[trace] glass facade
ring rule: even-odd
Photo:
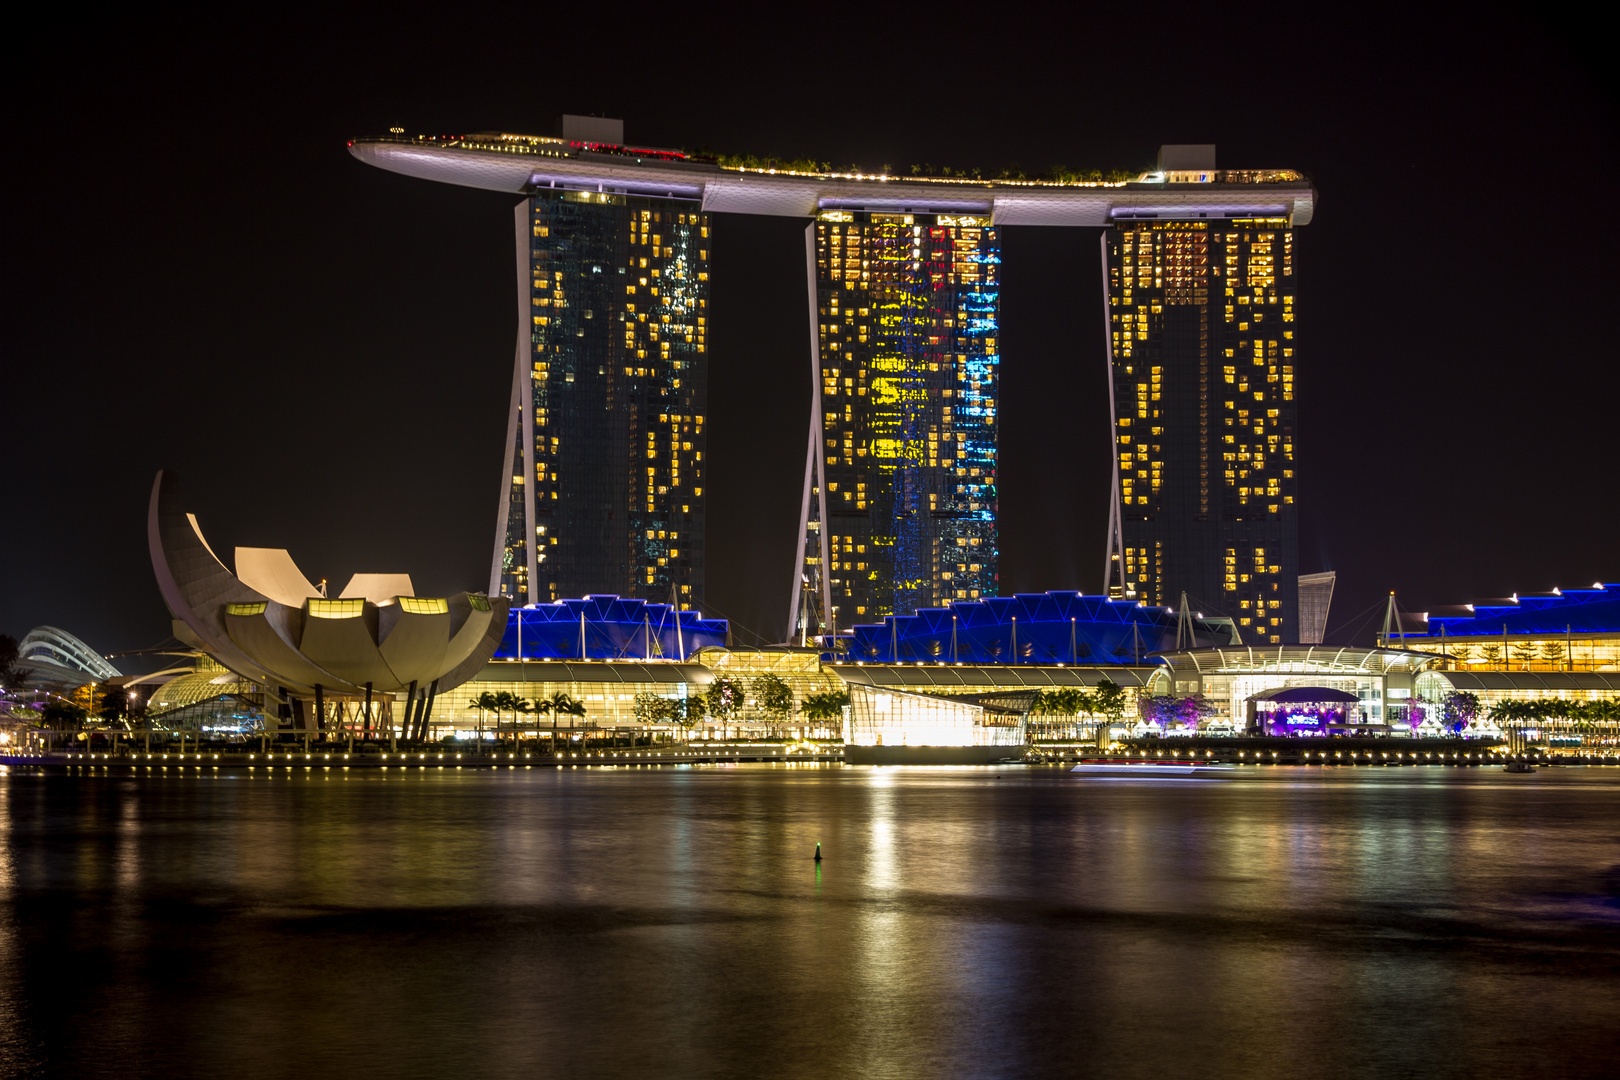
[[[852,685],[844,726],[844,742],[851,746],[996,746],[1021,747],[1025,742],[1025,715],[1034,695],[1026,695],[1014,705],[1002,706],[980,702]],[[1018,695],[1007,695],[1010,704]]]
[[[1164,692],[1180,695],[1200,693],[1215,710],[1214,719],[1242,730],[1249,718],[1248,708],[1257,694],[1292,688],[1323,688],[1354,695],[1358,700],[1359,717],[1372,723],[1389,724],[1402,721],[1414,676],[1436,663],[1430,656],[1395,649],[1292,645],[1282,648],[1267,648],[1262,642],[1244,645],[1161,653],[1168,676]]]
[[[1177,604],[1183,590],[1197,607],[1233,618],[1246,644],[1298,641],[1297,521],[1295,467],[1296,282],[1293,232],[1287,218],[1120,221],[1105,234],[1114,403],[1119,531],[1110,559],[1109,592],[1153,604]]]
[[[826,586],[834,628],[997,593],[997,422],[1000,240],[985,217],[825,211],[814,225],[815,300],[818,318],[820,416],[825,492],[818,489],[806,524],[803,580],[820,592],[822,549],[818,530],[826,521]]]
[[[697,660],[708,668],[714,676],[732,679],[750,687],[744,710],[758,712],[758,702],[751,688],[753,681],[763,675],[773,675],[787,684],[794,697],[793,717],[798,718],[807,697],[817,694],[840,692],[845,684],[820,659],[820,649],[766,648],[707,648],[697,654]]]
[[[1398,642],[1400,647],[1445,657],[1448,667],[1458,671],[1581,672],[1620,672],[1620,634],[1578,636],[1570,634],[1523,635],[1489,638],[1417,638],[1410,635]]]
[[[500,582],[502,593],[534,604],[599,593],[698,605],[703,592],[709,221],[694,201],[549,190],[527,199],[527,236],[529,344],[527,388],[517,405],[527,408],[513,458]]]
[[[649,727],[637,714],[635,700],[638,694],[653,694],[670,700],[699,696],[708,680],[708,672],[697,664],[617,662],[566,663],[500,660],[491,662],[469,682],[436,700],[431,721],[437,736],[454,731],[466,737],[476,731],[495,732],[498,719],[493,712],[478,709],[477,700],[482,693],[506,691],[526,700],[547,699],[562,691],[586,706],[584,716],[506,712],[498,721],[506,731],[515,728],[525,738],[550,733],[554,724],[565,739],[582,730]],[[666,732],[673,730],[673,724],[654,725]]]

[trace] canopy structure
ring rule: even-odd
[[[1310,685],[1275,687],[1252,694],[1246,700],[1250,728],[1275,736],[1316,736],[1354,731],[1364,727],[1357,719],[1361,699],[1355,694],[1341,689]]]
[[[1248,700],[1256,702],[1267,702],[1279,705],[1305,704],[1328,705],[1340,704],[1353,705],[1360,703],[1357,695],[1341,690],[1323,687],[1296,686],[1272,689],[1251,695]]]

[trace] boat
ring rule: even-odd
[[[1237,766],[1208,762],[1131,761],[1127,762],[1082,762],[1069,770],[1072,774],[1153,777],[1180,777],[1217,774],[1237,771]]]
[[[1509,773],[1533,773],[1537,771],[1536,765],[1532,762],[1524,760],[1511,760],[1504,766],[1503,771]]]

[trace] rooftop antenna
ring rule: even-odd
[[[1182,591],[1180,595],[1180,604],[1178,615],[1176,649],[1180,651],[1197,646],[1188,599],[1186,592]]]
[[[1392,632],[1399,633],[1399,624],[1396,606],[1396,593],[1392,590],[1389,594],[1381,635],[1380,648],[1390,648]]]
[[[647,660],[652,660],[656,648],[661,659],[661,649],[658,649],[651,634],[650,623],[650,617],[644,609],[645,656]]]

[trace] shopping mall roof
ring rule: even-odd
[[[1608,675],[1591,672],[1519,672],[1497,671],[1454,671],[1448,670],[1430,673],[1443,677],[1453,690],[1475,692],[1527,691],[1540,695],[1550,693],[1595,691],[1620,693],[1620,675]]]
[[[1432,654],[1393,649],[1324,645],[1295,645],[1253,646],[1231,645],[1161,653],[1162,660],[1172,668],[1201,674],[1250,673],[1383,675],[1392,672],[1409,674],[1440,662],[1441,658]]]
[[[957,662],[995,666],[1011,663],[1042,665],[1091,665],[1113,656],[1120,662],[1140,662],[1151,654],[1177,646],[1230,641],[1231,621],[1215,622],[1187,613],[1191,636],[1178,632],[1178,615],[1167,608],[1069,591],[1050,591],[956,602],[945,608],[922,608],[909,615],[886,615],[882,624],[852,625],[846,650],[850,660],[868,663]]]
[[[1516,596],[1505,599],[1477,601],[1454,613],[1428,615],[1426,632],[1398,635],[1402,639],[1435,640],[1443,637],[1530,637],[1571,634],[1589,637],[1595,635],[1620,635],[1620,584],[1593,583],[1592,588],[1557,590],[1549,594]]]
[[[997,225],[1102,226],[1120,218],[1178,218],[1288,217],[1296,227],[1311,222],[1316,194],[1309,181],[1293,170],[1216,170],[1146,174],[1136,182],[1076,182],[912,176],[725,166],[680,152],[503,133],[410,137],[400,134],[351,140],[349,150],[357,159],[380,168],[428,180],[512,193],[549,189],[699,200],[704,211],[804,217],[839,209],[886,212],[986,216]]]
[[[1273,688],[1250,695],[1250,701],[1284,704],[1356,704],[1360,700],[1356,694],[1334,688],[1307,686],[1287,686]]]
[[[915,665],[894,664],[836,664],[828,668],[847,684],[866,685],[889,688],[912,687],[922,691],[949,689],[968,691],[992,687],[1026,686],[1035,689],[1074,687],[1094,687],[1107,680],[1127,689],[1145,688],[1159,668],[1120,666],[1096,667],[1015,665],[995,666],[920,663]]]
[[[712,680],[712,672],[705,666],[695,663],[624,661],[544,661],[492,660],[473,676],[472,682],[517,682],[639,684],[693,685],[704,686]]]

